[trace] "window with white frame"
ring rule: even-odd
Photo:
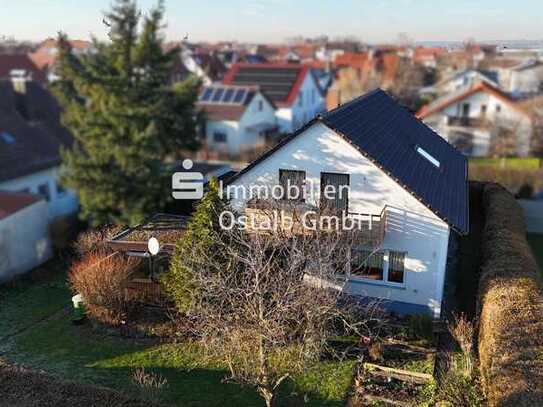
[[[374,281],[380,281],[385,283],[400,284],[404,284],[405,280],[405,252],[387,250],[374,252],[363,249],[352,249],[349,267],[348,277],[351,278]]]

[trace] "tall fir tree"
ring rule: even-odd
[[[134,224],[155,211],[163,210],[171,200],[170,175],[164,168],[164,162],[181,158],[182,152],[198,148],[194,109],[199,84],[196,78],[173,84],[170,79],[178,49],[166,52],[163,47],[162,24],[164,6],[162,0],[143,19],[134,0],[116,0],[105,20],[110,25],[109,42],[103,43],[93,40],[94,51],[83,55],[74,55],[65,34],[59,34],[59,79],[52,87],[63,108],[63,122],[75,138],[74,148],[62,152],[63,159],[62,182],[77,192],[81,203],[82,215],[96,225],[110,222]]]

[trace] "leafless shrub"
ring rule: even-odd
[[[98,252],[90,252],[81,259],[73,263],[69,273],[69,280],[72,290],[82,295],[87,312],[101,322],[117,325],[122,321],[130,307],[131,301],[125,289],[125,285],[129,276],[139,264],[141,260],[131,257],[126,257],[117,253],[108,255]]]
[[[474,328],[472,323],[462,314],[458,315],[453,315],[452,319],[448,324],[448,329],[451,334],[458,344],[462,352],[463,358],[462,368],[467,376],[471,377],[473,369],[473,348]]]
[[[205,258],[194,262],[200,266],[190,272],[198,291],[188,312],[195,320],[195,331],[208,352],[222,359],[230,369],[230,380],[255,386],[267,406],[272,406],[278,388],[290,375],[302,372],[318,360],[329,338],[339,332],[358,332],[362,329],[371,330],[371,320],[380,314],[359,313],[353,318],[353,302],[339,303],[344,282],[337,275],[357,237],[349,232],[322,231],[296,234],[279,229],[249,233],[235,228],[229,231],[222,231],[215,242],[216,249],[211,253],[194,253]]]
[[[113,225],[98,229],[91,229],[85,232],[79,234],[74,246],[76,253],[81,257],[91,252],[102,251],[106,251],[106,247],[105,244],[106,240],[112,237],[116,234],[121,231],[122,227],[117,225]]]

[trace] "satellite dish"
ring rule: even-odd
[[[150,254],[154,256],[154,255],[158,254],[159,250],[160,250],[160,246],[159,242],[155,237],[151,237],[148,241],[148,250]]]

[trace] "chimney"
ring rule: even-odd
[[[21,94],[26,94],[26,82],[31,80],[31,73],[29,73],[23,69],[14,69],[10,71],[9,75],[14,91]]]

